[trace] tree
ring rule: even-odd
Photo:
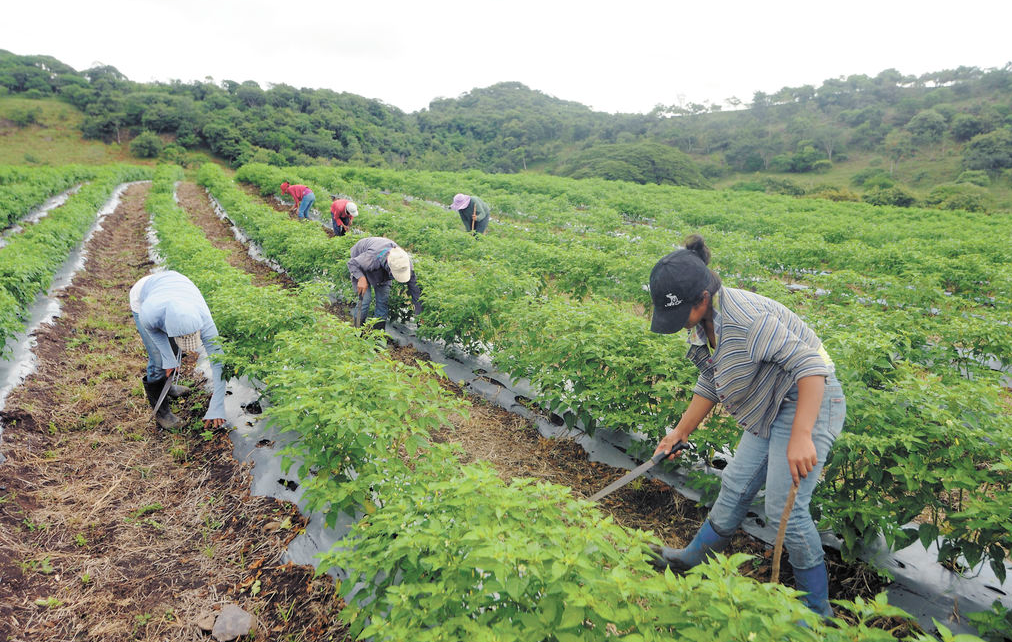
[[[916,144],[926,144],[938,142],[944,133],[946,128],[946,122],[944,117],[936,111],[929,109],[918,113],[906,124],[905,129],[911,133],[913,140]]]
[[[890,176],[892,176],[894,171],[895,165],[902,159],[913,155],[915,148],[912,135],[908,131],[902,130],[892,130],[885,138],[883,144],[883,150],[890,159]]]
[[[142,158],[155,158],[162,152],[163,144],[156,134],[150,131],[144,131],[133,139],[130,144],[130,152],[135,156]]]
[[[963,149],[963,164],[966,169],[985,170],[994,173],[1006,168],[1012,168],[1012,129],[1007,127],[985,134],[981,134],[972,138]]]
[[[956,140],[961,142],[969,140],[975,136],[987,132],[987,127],[982,118],[971,114],[961,113],[955,115],[952,120],[951,127],[951,133]]]

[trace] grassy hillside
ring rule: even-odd
[[[93,164],[105,164],[128,161],[139,162],[136,158],[131,157],[127,146],[120,144],[107,144],[94,140],[85,140],[80,130],[83,114],[72,106],[54,99],[36,100],[3,96],[0,100],[0,164],[38,164],[49,165],[74,163]]]

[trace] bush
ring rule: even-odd
[[[826,173],[830,171],[833,167],[833,163],[827,159],[821,159],[816,161],[812,165],[812,171],[818,173]]]
[[[24,108],[25,109],[17,108],[12,110],[6,117],[18,127],[23,128],[31,124],[35,124],[39,123],[39,117],[41,114],[41,109],[37,107],[32,109]]]
[[[867,184],[874,179],[884,179],[890,183],[884,187],[891,187],[893,184],[886,171],[880,168],[870,167],[855,173],[851,179],[851,184],[856,187],[872,187],[872,185]],[[883,186],[878,183],[874,183],[874,186]]]
[[[860,195],[848,189],[834,186],[819,186],[807,192],[806,197],[811,198],[817,198],[835,201],[844,201],[857,202],[861,200]]]
[[[902,207],[911,207],[917,203],[917,198],[908,191],[899,186],[884,188],[876,188],[863,195],[863,200],[869,204],[881,206],[886,205]]]
[[[761,192],[765,192],[765,185],[760,181],[740,181],[730,186],[731,191],[742,191]]]
[[[989,196],[984,188],[974,184],[966,183],[951,183],[939,185],[932,189],[924,200],[926,205],[949,210],[962,210],[976,212],[986,212],[989,200]]]
[[[175,143],[170,143],[163,148],[160,155],[162,160],[176,165],[185,166],[186,155],[187,153],[183,147]]]
[[[133,139],[130,144],[130,150],[133,155],[139,158],[156,158],[161,153],[163,146],[161,139],[155,134],[149,131],[145,131]]]
[[[968,170],[962,172],[957,178],[955,182],[958,183],[967,183],[983,187],[988,187],[991,183],[990,179],[986,171],[980,170]]]

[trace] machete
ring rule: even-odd
[[[598,501],[618,489],[622,487],[643,474],[661,461],[677,451],[684,450],[691,448],[691,444],[684,442],[678,442],[669,451],[656,453],[652,458],[609,485],[591,497],[590,501]]]
[[[178,366],[173,371],[172,376],[167,377],[164,385],[156,404],[155,405],[150,419],[154,419],[157,415],[158,411],[169,392],[172,386],[178,380],[180,367],[181,367],[181,352],[175,356]]]

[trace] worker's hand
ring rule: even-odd
[[[662,452],[666,452],[672,448],[676,443],[687,441],[688,434],[684,434],[676,428],[670,432],[660,441],[653,454],[655,455]],[[680,455],[684,451],[679,450],[671,454],[667,459],[673,460]]]
[[[364,295],[368,289],[368,283],[366,278],[363,276],[358,279],[356,286],[356,291],[358,296],[364,296]]]
[[[213,419],[204,419],[203,422],[204,429],[217,428],[221,427],[225,422],[225,418],[217,418]]]
[[[817,452],[814,443],[809,435],[792,435],[788,443],[787,452],[788,463],[793,481],[796,486],[802,478],[806,478],[818,462]]]
[[[165,369],[165,372],[166,378],[169,378],[175,370],[175,368],[168,368],[170,369]]]
[[[472,215],[472,221],[476,221],[477,219],[477,214],[475,213],[473,214]]]

